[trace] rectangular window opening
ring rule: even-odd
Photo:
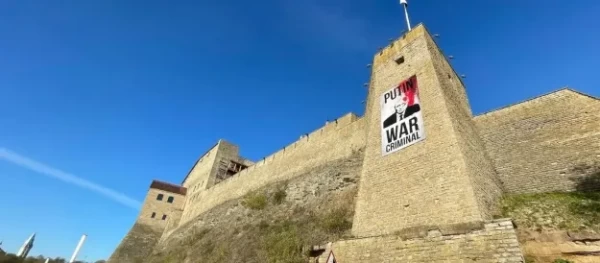
[[[174,197],[173,196],[169,196],[167,200],[168,203],[173,203],[174,199]]]
[[[162,220],[166,220],[167,216],[168,215],[164,215],[163,213]]]
[[[152,212],[151,218],[155,218],[156,214],[155,212]]]
[[[157,199],[158,200],[160,201],[163,200],[164,195],[162,194],[158,194]]]

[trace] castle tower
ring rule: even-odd
[[[151,184],[148,192],[137,220],[138,223],[145,224],[160,230],[162,232],[167,223],[167,221],[174,211],[181,210],[185,202],[186,193],[187,189],[183,187],[155,180]]]
[[[239,148],[238,146],[224,140],[219,140],[216,144],[199,158],[182,182],[182,185],[190,190],[190,194],[207,189],[215,185],[233,175],[233,173],[245,168],[253,164],[252,162],[240,156],[239,155]],[[231,170],[233,164],[237,164],[236,170]]]
[[[409,235],[421,235],[430,230],[438,230],[444,233],[457,233],[480,227],[483,221],[491,218],[502,191],[494,169],[485,152],[472,119],[472,115],[463,84],[423,25],[418,25],[376,55],[372,64],[372,73],[365,115],[367,121],[365,157],[360,182],[353,228],[354,235],[360,237],[402,233]]]
[[[183,187],[155,180],[151,184],[137,219],[134,225],[120,243],[107,262],[138,262],[148,256],[169,224],[173,224],[173,219],[179,221],[185,200],[187,189]]]

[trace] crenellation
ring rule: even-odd
[[[148,253],[148,248],[172,235],[194,219],[211,212],[215,207],[270,185],[298,178],[315,167],[335,168],[337,164],[360,158],[360,167],[352,228],[353,238],[331,241],[324,256],[333,248],[339,262],[523,262],[522,254],[511,218],[491,220],[496,214],[500,199],[504,193],[522,193],[577,190],[583,187],[581,181],[594,175],[597,171],[577,167],[600,167],[600,102],[597,98],[566,88],[519,103],[474,116],[469,103],[466,89],[463,82],[425,27],[419,24],[373,56],[364,116],[348,113],[300,136],[297,140],[255,162],[239,156],[239,147],[222,139],[200,156],[180,185],[153,181],[136,222],[109,261],[121,263],[136,262],[132,259]],[[387,155],[382,153],[382,130],[384,126],[381,111],[382,95],[413,77],[418,81],[418,98],[423,120],[424,139]],[[141,244],[145,247],[131,255],[125,252]],[[169,196],[174,196],[173,203],[166,202]],[[163,200],[156,200],[157,194],[163,194]]]

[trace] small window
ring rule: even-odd
[[[174,199],[174,197],[173,196],[169,196],[167,200],[168,203],[173,203]]]
[[[155,212],[152,212],[151,218],[155,218],[156,214]]]
[[[162,218],[162,220],[166,220],[167,216],[168,215],[163,215]]]
[[[163,200],[164,195],[162,194],[158,194],[157,199],[158,200],[160,201]]]
[[[404,57],[402,56],[398,58],[394,61],[399,65],[403,63],[404,63]]]

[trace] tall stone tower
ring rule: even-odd
[[[187,192],[187,188],[155,180],[151,184],[144,201],[137,219],[133,226],[120,243],[107,262],[121,263],[119,262],[142,262],[151,252],[165,230],[173,225],[178,223],[180,219]]]
[[[401,233],[408,235],[420,235],[430,230],[437,230],[447,234],[460,232],[481,226],[482,222],[493,217],[498,199],[502,193],[501,186],[491,162],[484,151],[483,143],[477,134],[463,84],[423,25],[418,25],[377,54],[374,59],[365,115],[367,122],[365,156],[358,194],[353,230],[355,236],[362,237]]]

